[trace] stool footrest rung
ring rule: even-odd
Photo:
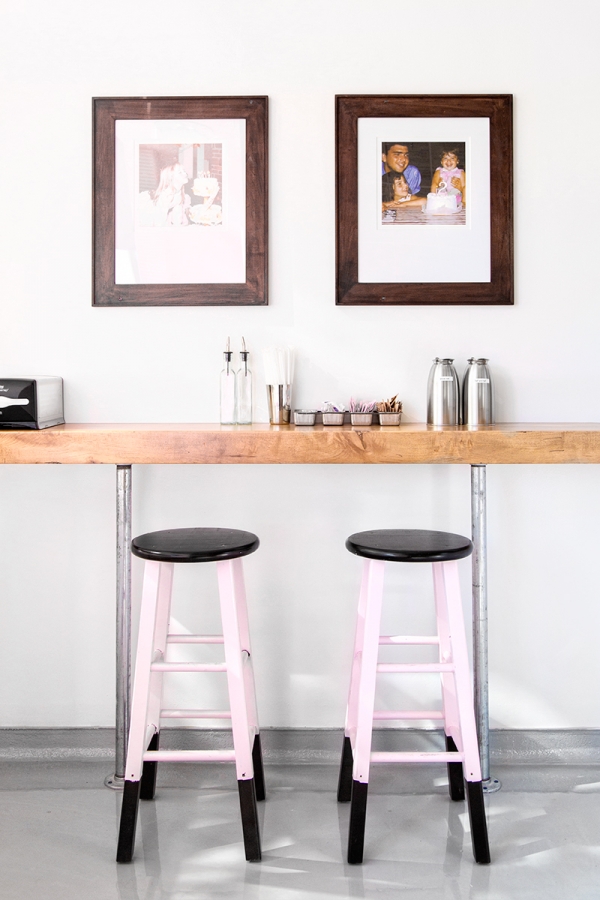
[[[384,710],[378,710],[373,713],[373,720],[400,720],[404,719],[417,720],[444,720],[444,714],[440,711],[424,710],[406,711]]]
[[[424,673],[447,672],[455,672],[455,665],[452,663],[404,663],[400,664],[394,663],[381,663],[377,665],[377,672],[386,673]]]
[[[406,752],[378,751],[370,753],[370,760],[374,763],[451,763],[464,762],[464,754],[460,752],[438,752],[434,751],[420,752]]]
[[[190,709],[162,709],[160,713],[160,718],[188,718],[211,719],[224,719],[231,718],[231,712],[228,710],[212,710]]]
[[[213,664],[183,662],[157,662],[150,665],[151,671],[174,672],[223,672],[227,671],[227,667],[225,663]]]
[[[144,762],[210,762],[216,761],[235,762],[235,750],[158,750],[156,751],[146,751],[143,756]]]
[[[379,637],[379,645],[439,645],[439,638],[437,635],[425,636],[401,636],[403,635],[385,636],[383,635]]]
[[[167,637],[167,643],[184,644],[223,644],[224,640],[223,635],[207,635],[185,634],[169,634]]]

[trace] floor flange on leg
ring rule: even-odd
[[[107,776],[104,780],[104,785],[108,788],[112,790],[119,791],[123,791],[124,783],[125,781],[124,776],[117,775],[116,773]]]
[[[502,789],[502,784],[500,780],[496,778],[490,777],[482,781],[482,788],[484,794],[489,794],[494,793]]]

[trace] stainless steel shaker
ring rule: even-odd
[[[453,359],[446,358],[442,359],[436,357],[429,374],[427,400],[427,423],[433,425],[459,425],[460,395],[458,377],[453,364]]]
[[[462,421],[464,425],[470,426],[494,424],[493,386],[487,358],[470,358],[464,376],[462,390]]]

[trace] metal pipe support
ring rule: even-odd
[[[501,786],[500,780],[490,777],[489,742],[488,650],[487,558],[487,518],[486,465],[471,465],[471,511],[473,551],[472,562],[473,649],[474,693],[475,716],[480,749],[483,788],[485,792],[489,793],[499,790]]]
[[[116,790],[122,790],[124,781],[130,714],[131,676],[131,537],[132,504],[131,465],[117,465],[116,520],[116,718],[115,741],[115,773],[105,778],[105,785]]]

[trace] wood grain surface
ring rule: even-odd
[[[0,464],[419,464],[545,464],[600,463],[600,424],[503,424],[470,430],[464,427],[435,427],[422,424],[403,425],[399,427],[324,427],[274,426],[258,424],[245,426],[225,426],[206,424],[66,424],[38,431],[0,430]]]

